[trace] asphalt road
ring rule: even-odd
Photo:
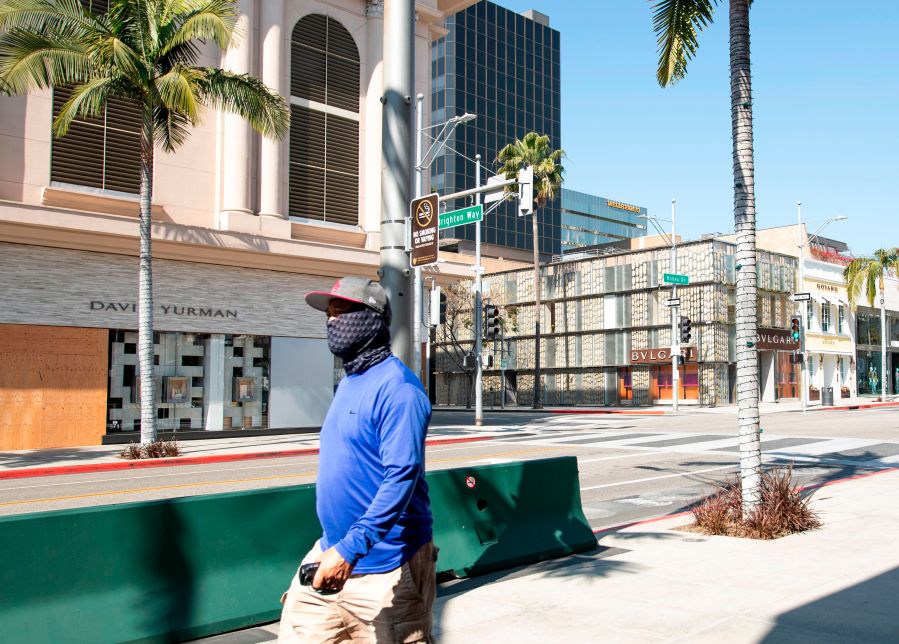
[[[738,470],[738,439],[735,413],[690,413],[674,416],[596,415],[509,413],[486,413],[482,428],[472,426],[472,412],[435,412],[431,430],[432,438],[464,438],[490,436],[488,440],[428,446],[428,470],[570,455],[578,456],[583,507],[591,526],[600,529],[683,510]],[[0,515],[281,486],[315,481],[317,455],[226,463],[0,481]],[[766,414],[761,421],[765,464],[793,464],[799,484],[818,483],[899,465],[899,407],[867,410],[799,413],[791,412]]]

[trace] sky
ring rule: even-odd
[[[847,216],[848,220],[829,223],[819,234],[848,243],[854,255],[870,254],[875,248],[899,246],[899,26],[899,2],[888,0],[848,3],[835,0],[755,0],[750,15],[757,222],[758,228],[796,224],[798,203],[811,232],[832,216]],[[550,26],[561,33],[562,145],[565,151],[565,187],[646,207],[652,216],[670,220],[672,199],[677,200],[677,232],[689,240],[711,232],[733,232],[733,190],[728,51],[728,1],[719,0],[714,23],[699,35],[699,49],[684,79],[669,89],[660,88],[655,78],[657,55],[648,0],[497,0],[498,4],[519,13],[531,8],[550,16]]]

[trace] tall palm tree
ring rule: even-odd
[[[738,421],[740,436],[740,473],[742,488],[742,504],[744,515],[752,511],[761,501],[761,461],[759,423],[759,392],[757,352],[755,346],[757,331],[756,219],[755,204],[749,13],[751,0],[730,0],[730,69],[733,171],[734,179],[734,214],[737,243],[736,263],[739,267],[736,279],[736,336]],[[685,77],[688,63],[698,50],[698,33],[712,22],[718,0],[656,0],[652,6],[654,31],[657,37],[659,58],[657,80],[662,87],[671,86]]]
[[[53,122],[54,135],[64,136],[75,118],[99,116],[111,99],[124,99],[138,107],[141,115],[140,173],[139,352],[141,391],[141,442],[146,443],[156,439],[151,250],[151,211],[154,154],[157,146],[169,154],[186,141],[191,128],[200,123],[206,107],[228,111],[245,118],[260,134],[281,139],[289,126],[289,112],[284,99],[255,78],[214,68],[198,66],[199,44],[210,40],[224,51],[235,44],[239,36],[236,31],[237,12],[234,0],[110,0],[107,14],[94,16],[80,0],[0,0],[0,85],[9,93],[20,94],[61,85],[73,86],[73,93]]]
[[[843,274],[845,281],[850,308],[855,311],[858,297],[863,295],[872,309],[879,287],[880,297],[881,340],[882,347],[881,366],[881,392],[882,400],[886,400],[887,390],[886,355],[886,344],[887,340],[884,295],[884,279],[887,272],[899,273],[899,248],[875,250],[872,256],[854,258],[845,268]]]
[[[502,164],[499,173],[509,178],[515,178],[520,170],[529,166],[533,167],[534,185],[534,206],[532,216],[535,304],[536,308],[534,394],[533,409],[542,409],[540,357],[541,322],[541,283],[539,271],[539,262],[538,209],[544,206],[555,197],[562,184],[564,169],[560,162],[565,153],[562,149],[552,150],[548,136],[530,132],[521,139],[517,139],[500,150],[496,160]]]

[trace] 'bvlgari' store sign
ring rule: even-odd
[[[631,349],[631,364],[671,364],[671,352],[670,348],[653,348],[651,349]],[[696,362],[696,352],[695,347],[689,346],[685,346],[681,348],[681,354],[686,362]]]
[[[799,350],[800,346],[799,340],[793,340],[791,330],[766,328],[758,328],[757,333],[757,341],[756,345],[758,350]]]

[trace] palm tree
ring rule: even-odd
[[[761,502],[761,459],[759,431],[759,394],[757,352],[755,348],[757,333],[756,217],[754,187],[754,168],[750,50],[749,7],[752,0],[730,0],[730,69],[735,230],[737,239],[736,328],[738,425],[740,434],[740,473],[742,492],[742,508],[745,516]],[[695,55],[698,47],[698,33],[712,22],[717,0],[656,0],[653,4],[653,28],[657,37],[659,57],[657,80],[662,87],[671,86],[685,77],[689,60]]]
[[[845,281],[850,308],[855,311],[857,298],[863,294],[873,309],[875,297],[879,287],[880,297],[881,341],[882,345],[881,380],[881,394],[882,400],[886,400],[887,390],[886,357],[886,344],[887,340],[884,299],[884,282],[885,274],[889,272],[899,272],[899,248],[875,250],[872,256],[854,258],[845,268],[843,274]]]
[[[533,167],[534,195],[534,204],[532,220],[535,303],[536,316],[535,343],[534,401],[533,409],[542,409],[540,378],[541,301],[541,284],[539,270],[539,244],[537,210],[555,197],[562,184],[564,168],[560,163],[565,151],[558,149],[552,151],[549,136],[530,132],[521,139],[517,139],[500,150],[497,159],[502,165],[499,172],[509,178],[516,178],[520,170],[529,166]]]
[[[281,139],[289,126],[289,112],[284,99],[255,78],[215,68],[196,66],[200,44],[210,40],[224,50],[237,43],[237,14],[234,0],[111,0],[106,15],[92,15],[79,0],[0,0],[0,85],[9,93],[19,94],[66,84],[74,89],[70,99],[62,107],[52,126],[56,137],[64,136],[75,118],[99,116],[111,99],[122,99],[138,106],[141,116],[140,173],[139,352],[141,391],[141,442],[146,443],[156,439],[151,252],[151,209],[154,154],[157,146],[169,154],[186,141],[191,128],[201,122],[204,107],[232,112],[246,119],[262,135]]]

